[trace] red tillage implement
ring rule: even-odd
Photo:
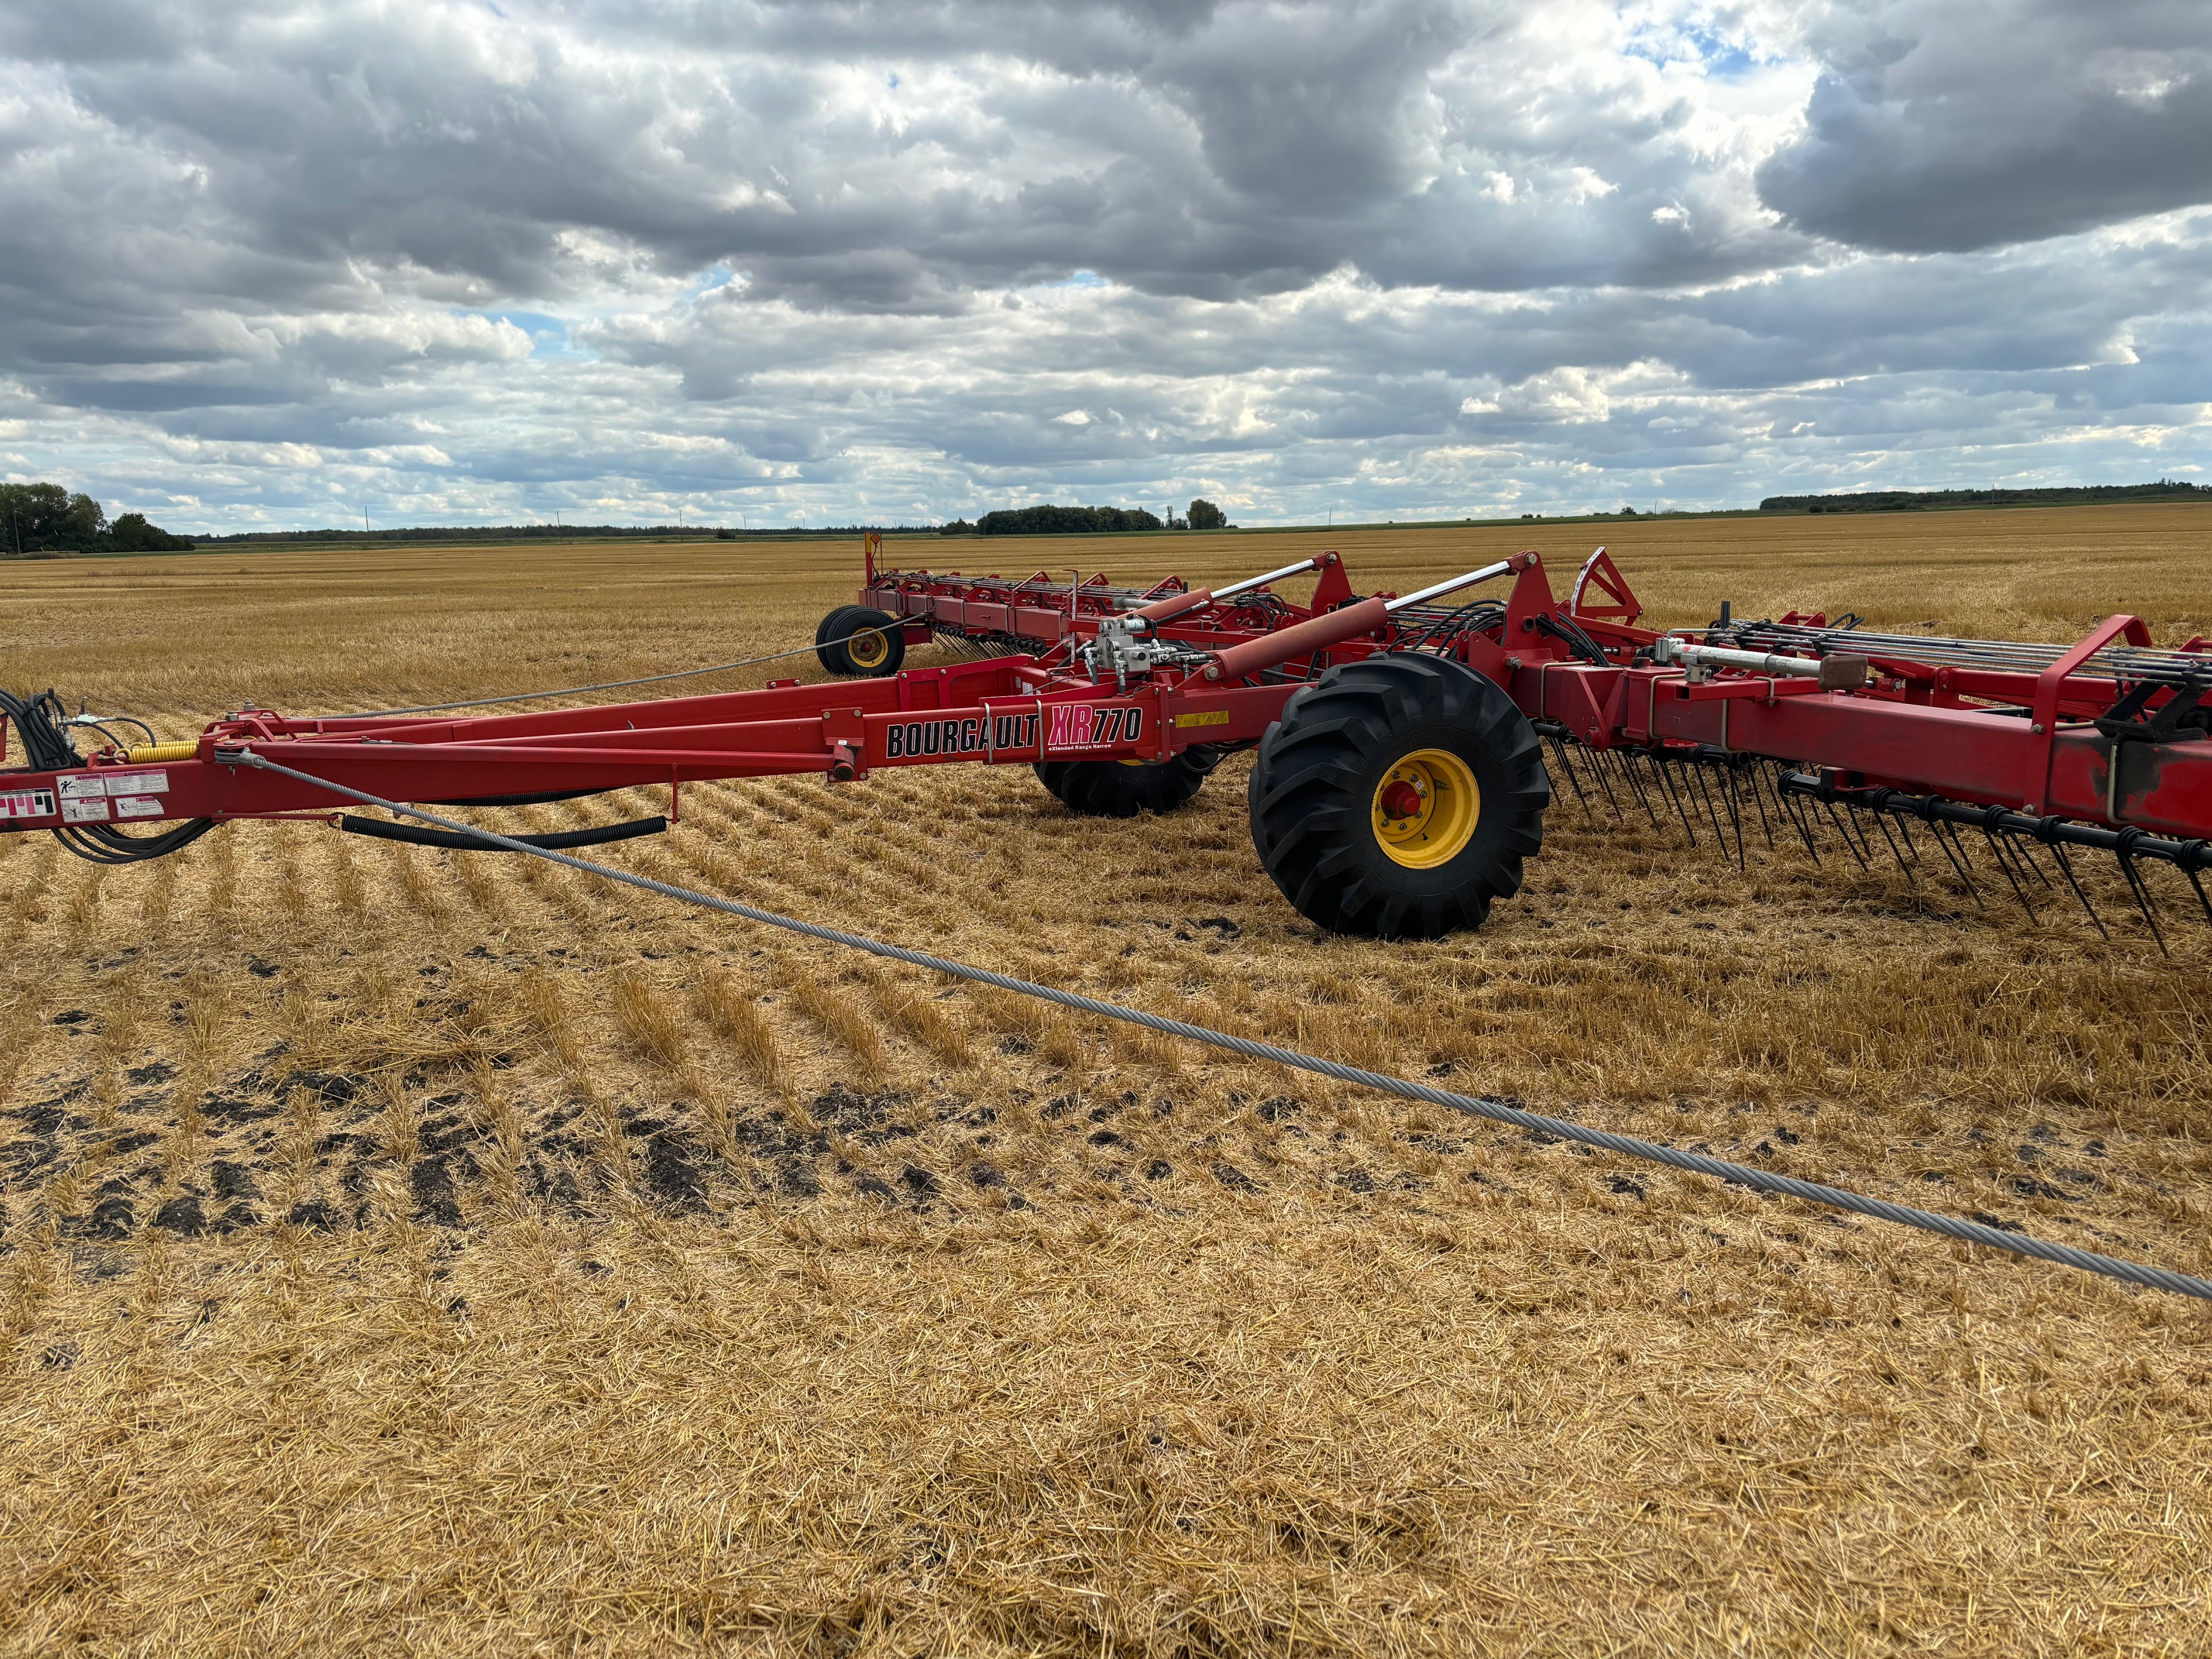
[[[1033,765],[1047,789],[1079,814],[1164,812],[1192,797],[1224,756],[1251,748],[1250,826],[1261,863],[1296,908],[1328,929],[1389,937],[1431,936],[1480,923],[1540,848],[1554,767],[1584,799],[1710,831],[1741,860],[1747,820],[1771,837],[1778,823],[1811,840],[1816,812],[1834,821],[1856,858],[1884,846],[1910,869],[1915,819],[1970,890],[1975,868],[1962,830],[1987,842],[1977,856],[2033,911],[2037,893],[2082,895],[2069,849],[2112,852],[2148,920],[2148,864],[2172,865],[2203,902],[2212,825],[2212,647],[2201,638],[2161,651],[2137,618],[2112,616],[2073,647],[1877,634],[1815,614],[1662,632],[1638,627],[1642,607],[1602,549],[1584,565],[1562,602],[1535,553],[1523,553],[1407,596],[1358,596],[1333,552],[1212,591],[1170,579],[1143,590],[1039,574],[1022,581],[878,569],[872,536],[862,602],[824,618],[816,649],[842,683],[470,718],[430,714],[297,719],[257,708],[225,715],[193,740],[76,752],[58,699],[3,697],[28,764],[0,769],[0,830],[50,830],[81,855],[113,863],[161,855],[227,819],[327,813],[331,797],[313,786],[237,763],[247,749],[342,786],[403,802],[499,807],[692,780],[811,774],[842,784],[883,768],[962,762]],[[354,832],[466,848],[465,836],[349,817]],[[656,818],[528,839],[571,848],[665,828]],[[906,647],[935,637],[970,659],[905,671]],[[1303,605],[1275,586],[1305,572],[1320,579]]]

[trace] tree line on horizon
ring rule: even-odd
[[[125,513],[110,523],[100,503],[85,493],[71,493],[53,483],[42,482],[27,484],[0,483],[0,557],[46,558],[97,553],[153,552],[191,550],[196,543],[152,525],[142,513]]]
[[[1164,520],[1147,510],[1048,504],[988,512],[972,524],[963,517],[939,527],[945,535],[1056,535],[1156,532],[1163,530],[1213,530],[1232,528],[1222,509],[1203,498],[1194,499],[1181,518],[1170,511]]]
[[[1929,491],[1877,491],[1771,496],[1759,501],[1760,512],[1803,512],[1815,514],[1923,510],[1952,507],[2057,504],[2091,504],[2123,501],[2212,499],[2212,486],[2162,478],[2147,484],[1974,489]]]

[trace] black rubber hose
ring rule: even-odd
[[[341,817],[339,828],[347,833],[411,844],[458,850],[510,851],[507,842],[520,842],[531,848],[550,850],[601,844],[662,833],[669,827],[665,817],[658,817],[560,832],[492,838],[471,833],[426,829],[349,815]]]

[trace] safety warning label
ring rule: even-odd
[[[97,799],[64,799],[61,801],[62,817],[66,823],[102,822],[108,820],[110,815],[108,803],[104,797]]]
[[[142,796],[116,796],[112,803],[118,819],[161,817],[164,811],[163,805],[157,797]]]
[[[45,790],[0,792],[0,818],[24,818],[52,817],[56,813],[55,797],[52,792]]]
[[[63,774],[56,780],[63,799],[89,799],[114,796],[161,794],[167,790],[167,771],[140,771],[130,772]]]

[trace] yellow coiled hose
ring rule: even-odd
[[[194,759],[199,751],[197,739],[132,747],[125,751],[126,759],[132,765],[155,764]]]

